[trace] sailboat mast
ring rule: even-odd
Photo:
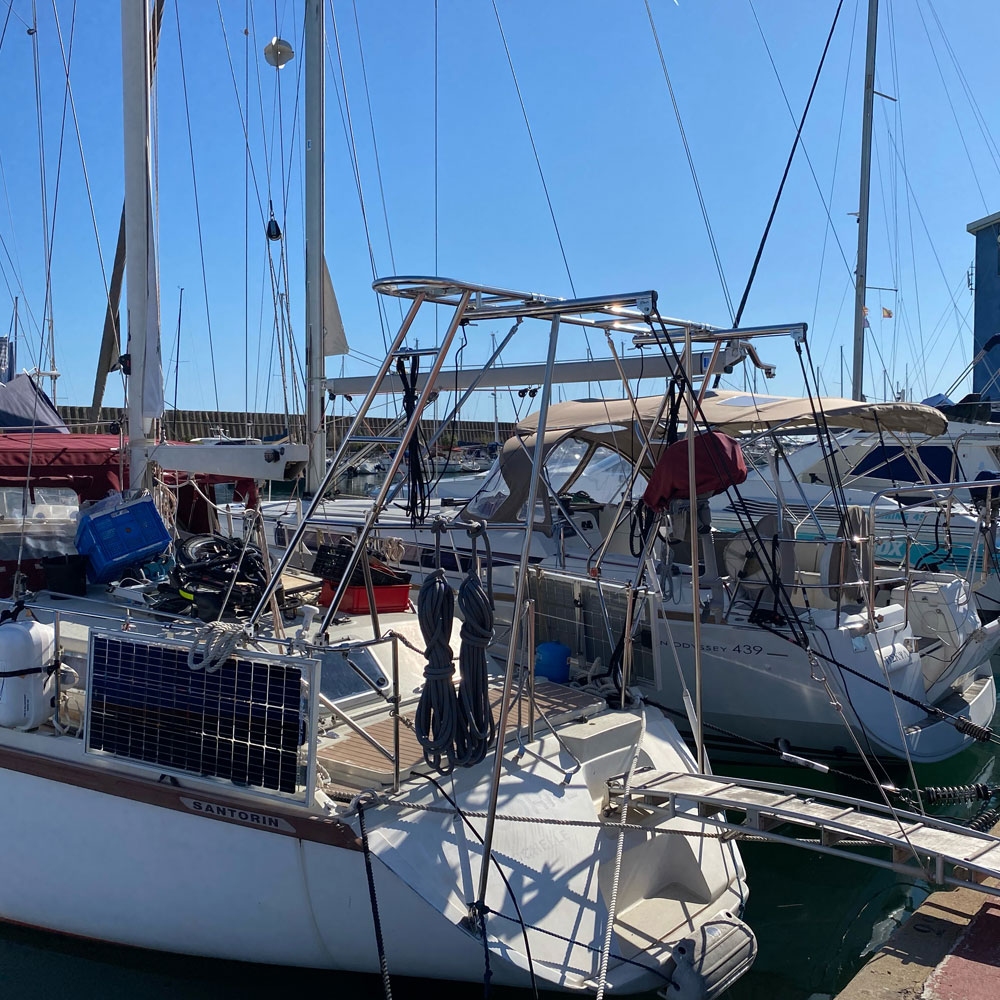
[[[12,336],[8,344],[7,351],[7,356],[4,376],[3,381],[12,381],[16,372],[16,353],[18,337],[18,326],[19,296],[14,296],[14,306],[12,330]]]
[[[868,241],[871,158],[876,45],[878,13],[878,0],[869,0],[862,133],[861,167],[858,224],[858,239],[852,387],[852,399],[864,400],[863,383],[865,320],[865,303]]]
[[[128,422],[130,485],[133,489],[148,486],[147,448],[151,423],[145,416],[144,396],[146,363],[147,329],[151,311],[150,294],[156,295],[155,287],[149,288],[151,215],[149,188],[149,92],[150,78],[148,9],[145,0],[121,0],[123,100],[125,215],[125,239],[128,250],[127,305],[128,353],[130,357],[130,376],[128,380]]]
[[[305,147],[306,311],[306,438],[309,448],[309,460],[306,472],[306,493],[313,493],[324,480],[326,469],[326,434],[324,414],[325,378],[324,333],[324,272],[325,264],[324,231],[325,208],[324,197],[324,84],[324,8],[322,0],[307,0],[305,7]]]

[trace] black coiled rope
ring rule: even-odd
[[[488,590],[481,582],[476,538],[485,531],[481,523],[470,529],[471,556],[467,573],[459,590],[458,601],[463,618],[459,656],[461,679],[457,693],[453,681],[454,673],[453,654],[449,642],[453,626],[455,597],[441,566],[441,537],[445,525],[439,520],[434,523],[436,570],[425,579],[418,596],[418,616],[426,647],[425,682],[415,716],[415,733],[428,766],[441,773],[448,773],[456,766],[472,766],[484,760],[496,737],[496,728],[490,701],[487,650],[494,636],[494,613],[491,575]],[[488,564],[491,560],[488,541],[485,536]]]
[[[471,554],[467,573],[459,589],[458,602],[463,621],[460,633],[461,641],[459,657],[461,678],[458,694],[458,715],[455,733],[454,763],[459,766],[471,766],[479,763],[484,759],[494,740],[496,729],[491,705],[486,651],[493,638],[494,613],[491,600],[480,578],[477,538],[483,531],[483,525],[479,524],[470,530]]]
[[[424,669],[425,681],[414,720],[415,734],[422,748],[427,765],[440,773],[450,773],[454,765],[455,743],[458,703],[452,679],[454,675],[453,654],[449,643],[454,617],[454,594],[441,566],[440,548],[443,524],[434,522],[436,570],[425,578],[418,595],[418,618],[425,645],[426,665]]]

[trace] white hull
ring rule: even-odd
[[[0,840],[6,871],[0,883],[0,919],[115,944],[229,960],[373,973],[380,971],[357,812],[320,795],[319,808],[271,799],[217,780],[179,775],[173,785],[160,782],[157,768],[85,754],[83,740],[44,728],[29,733],[0,728],[0,790],[6,809]],[[506,744],[493,853],[515,895],[526,926],[534,974],[545,988],[591,991],[597,978],[615,859],[616,832],[600,821],[607,780],[627,770],[641,729],[638,712],[607,713],[599,698],[579,703],[558,727],[562,744],[543,728],[525,757]],[[488,804],[492,758],[436,780],[466,815],[457,817],[437,786],[404,770],[400,793],[383,792],[365,813],[387,961],[393,975],[481,982],[484,969],[483,941],[468,926],[468,903],[477,896],[482,850]],[[746,900],[745,874],[735,845],[700,838],[701,820],[677,817],[673,835],[627,834],[608,985],[621,994],[660,988],[685,959],[675,948],[683,942],[706,940],[704,976],[718,987],[743,973],[755,957],[754,937],[738,919]],[[527,987],[530,976],[521,926],[506,882],[491,867],[486,921],[492,973],[495,982]],[[694,762],[675,729],[657,710],[648,709],[640,762],[658,769],[694,771]],[[354,769],[340,737],[322,737],[318,758],[336,787],[379,787],[379,780]],[[409,655],[400,658],[405,677],[412,665]],[[64,623],[72,654],[76,634]],[[679,1000],[696,1000],[698,993],[679,992]],[[656,827],[664,821],[635,819]]]
[[[748,749],[745,741],[734,741],[726,735],[732,733],[772,748],[785,740],[791,750],[809,756],[832,757],[858,756],[858,746],[867,754],[902,759],[908,754],[916,764],[948,760],[972,742],[945,720],[930,718],[924,710],[897,699],[895,710],[888,692],[825,662],[815,674],[805,654],[793,644],[759,629],[702,624],[701,638],[705,720],[710,726],[706,739],[729,750]],[[658,636],[658,668],[654,699],[670,706],[682,706],[682,690],[671,648],[677,649],[688,690],[695,688],[691,624],[672,623],[671,633]],[[989,726],[996,707],[996,689],[987,657],[981,666],[947,705],[951,712],[980,726]],[[885,683],[877,657],[853,658],[843,648],[837,657],[877,682]],[[916,690],[905,663],[890,672],[895,690],[924,699],[925,691]],[[825,676],[843,713],[834,705],[821,676]],[[768,706],[766,712],[747,712],[748,705]],[[906,732],[905,745],[899,726]]]
[[[829,609],[803,610],[795,630],[786,621],[758,624],[750,621],[750,605],[732,608],[725,622],[702,621],[700,640],[705,736],[715,756],[773,755],[780,745],[805,757],[871,756],[926,763],[949,759],[974,741],[935,711],[988,728],[996,708],[996,690],[989,657],[1000,644],[1000,621],[981,626],[974,614],[958,618],[950,635],[943,631],[936,648],[915,639],[921,590],[913,588],[909,612],[895,602],[879,608],[878,630],[872,632],[867,614]],[[631,681],[652,701],[664,707],[679,726],[685,726],[684,689],[693,695],[696,686],[694,631],[690,615],[690,577],[673,577],[674,593],[652,612],[653,598],[643,610],[635,639]],[[596,582],[548,571],[542,576],[536,595],[539,607],[567,608],[563,616],[542,614],[538,640],[563,642],[580,671],[592,671],[596,662],[606,674],[614,653],[602,622]],[[606,582],[601,586],[615,636],[619,635],[625,607],[624,588]],[[935,593],[945,602],[928,607],[967,609],[967,590],[957,581]],[[821,654],[811,656],[794,640],[804,629],[809,648]],[[927,621],[946,621],[928,613]]]

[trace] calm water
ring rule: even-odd
[[[835,994],[864,963],[865,959],[926,895],[926,889],[913,880],[856,863],[779,845],[745,844],[741,847],[752,891],[745,916],[757,935],[760,951],[753,970],[727,995],[730,1000],[815,1000]],[[31,1000],[70,992],[75,1000],[106,1000],[107,996],[158,998],[239,998],[265,996],[321,995],[332,988],[345,1000],[365,1000],[382,996],[380,980],[371,976],[255,966],[180,957],[94,944],[0,924],[0,982],[4,999]],[[963,783],[1000,778],[992,752],[977,746],[944,765],[926,767],[917,773],[921,785]],[[825,787],[846,794],[863,794],[858,783],[791,768],[719,768],[735,775]],[[434,991],[443,1000],[481,995],[477,986],[435,983]],[[394,978],[394,997],[425,997],[428,984]],[[525,992],[497,989],[492,994],[499,998],[527,997]],[[391,973],[391,941],[387,946]]]

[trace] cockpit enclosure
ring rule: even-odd
[[[554,498],[565,498],[574,509],[584,504],[604,506],[617,504],[625,491],[630,489],[630,498],[639,497],[645,487],[647,478],[640,474],[634,476],[633,458],[628,454],[628,444],[623,440],[621,447],[613,447],[593,435],[590,428],[583,428],[569,433],[559,431],[545,435],[542,474],[545,488],[536,501],[534,528],[547,534],[552,531]],[[460,512],[460,517],[468,521],[486,521],[492,523],[524,523],[536,440],[536,435],[515,436],[506,441],[496,465],[482,486]],[[635,441],[629,433],[629,442]]]
[[[595,513],[605,537],[603,548],[618,551],[634,544],[616,537],[624,531],[631,536],[630,511],[634,510],[669,442],[668,408],[662,395],[629,399],[573,401],[549,406],[546,420],[540,485],[535,504],[534,529],[551,536],[555,522],[572,520],[573,512],[585,509]],[[935,433],[944,419],[933,407],[908,403],[864,404],[842,399],[805,399],[705,388],[696,422],[733,436],[742,432],[767,432],[815,426],[816,408],[821,408],[830,424],[868,430],[875,427],[896,432]],[[486,521],[493,525],[524,524],[537,436],[538,414],[532,414],[520,421],[499,455],[498,464],[477,494],[470,499],[459,516],[465,521]],[[675,557],[690,553],[681,503],[672,520],[677,522],[670,535]],[[688,417],[684,399],[678,407],[681,437]],[[698,514],[711,534],[708,507]],[[718,564],[714,550],[707,555],[713,570]]]

